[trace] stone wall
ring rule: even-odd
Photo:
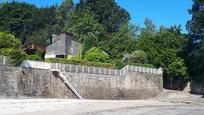
[[[157,74],[138,72],[129,72],[125,75],[120,76],[102,75],[97,74],[75,73],[63,71],[62,72],[70,82],[83,98],[90,99],[143,99],[155,96],[162,90],[162,74]],[[60,79],[53,76],[49,70],[41,69],[26,68],[16,67],[0,66],[0,98],[20,98],[24,97],[29,98],[76,98],[72,93],[65,85]]]
[[[10,65],[12,60],[11,59],[9,56],[6,56],[0,55],[0,65]]]
[[[144,99],[156,96],[157,94],[161,92],[163,88],[162,83],[162,76],[159,76],[156,74],[141,73],[140,71],[139,73],[131,72],[129,73],[124,76],[117,76],[101,75],[87,74],[73,73],[69,73],[63,72],[63,73],[83,98],[90,99]]]
[[[0,97],[3,98],[74,98],[73,94],[67,88],[62,82],[59,78],[54,77],[48,70],[35,69],[27,68],[16,67],[0,66]]]

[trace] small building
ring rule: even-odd
[[[46,49],[46,47],[40,45],[34,44],[30,44],[32,45],[27,45],[23,46],[23,50],[29,55],[35,54],[38,49],[42,50],[44,53]]]
[[[63,58],[67,56],[75,56],[79,54],[79,52],[78,52],[81,47],[82,46],[80,42],[79,42],[75,39],[74,38],[72,34],[68,33],[62,33],[59,35],[53,34],[52,37],[52,44],[49,45],[46,49],[45,59],[48,58],[55,58],[60,57],[58,58]]]

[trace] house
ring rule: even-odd
[[[52,37],[52,44],[47,47],[46,50],[45,59],[48,58],[55,58],[60,57],[58,58],[63,58],[67,56],[75,56],[79,54],[79,47],[80,49],[82,45],[75,39],[74,38],[72,34],[68,33],[60,33],[62,34],[58,35],[53,34]]]
[[[30,44],[32,45],[27,45],[23,46],[23,50],[29,55],[35,54],[35,52],[39,49],[43,51],[44,53],[46,48],[46,47],[40,45],[34,44]]]

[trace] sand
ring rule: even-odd
[[[204,115],[204,99],[200,96],[192,95],[188,93],[167,91],[162,93],[158,96],[154,98],[146,100],[88,100],[66,99],[0,99],[0,115],[165,115]]]

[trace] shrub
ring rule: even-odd
[[[78,56],[72,56],[70,59],[70,60],[81,61],[81,58]]]
[[[26,59],[29,60],[42,61],[43,59],[38,55],[28,55],[27,54]]]
[[[167,73],[168,73],[170,77],[186,77],[187,75],[187,68],[185,64],[183,59],[177,58],[179,59],[175,59],[172,63],[167,66]]]
[[[24,59],[26,58],[26,53],[19,49],[6,48],[2,48],[1,50],[0,48],[0,55],[10,56],[12,60],[12,64],[16,66],[21,64]]]
[[[121,69],[127,65],[122,61],[120,60],[112,60],[108,62],[114,64],[117,69]]]
[[[115,69],[116,68],[114,64],[107,63],[97,62],[83,61],[81,61],[80,64],[81,65],[91,66],[100,67],[108,68]]]
[[[85,53],[84,60],[88,61],[101,62],[105,62],[109,59],[109,55],[103,51],[98,49],[99,48],[94,47],[92,48]]]
[[[19,40],[14,37],[15,36],[4,32],[0,32],[0,48],[15,48],[19,47],[20,43],[20,40]]]
[[[38,48],[35,54],[36,55],[37,55],[42,59],[43,59],[45,52],[44,50],[43,52],[43,50],[39,48],[39,50]]]
[[[133,52],[130,56],[130,62],[135,63],[142,63],[143,64],[147,62],[147,56],[146,52],[145,52],[141,50],[137,50]]]
[[[48,58],[44,61],[54,63],[69,64],[79,65],[92,66],[98,67],[111,68],[113,69],[116,68],[114,64],[107,63],[95,62],[86,61],[80,60],[71,60],[60,58]]]

